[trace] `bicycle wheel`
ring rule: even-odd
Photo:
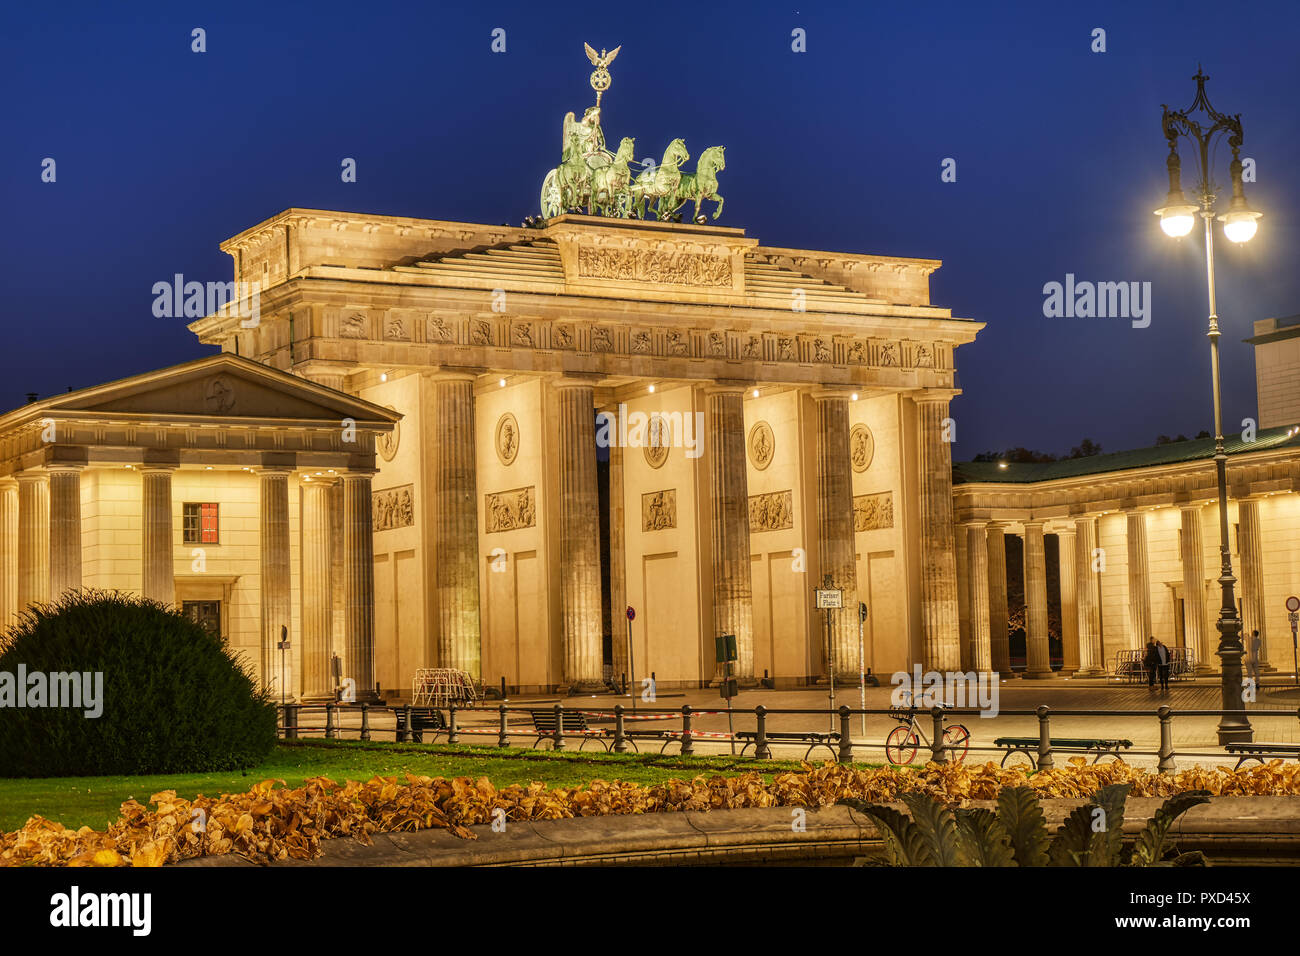
[[[916,756],[918,745],[917,735],[911,730],[910,726],[901,726],[896,728],[889,734],[885,746],[885,751],[887,758],[891,764],[900,765],[910,764]]]
[[[943,736],[946,753],[952,763],[962,763],[968,753],[970,741],[969,731],[961,724],[951,724],[945,730]]]

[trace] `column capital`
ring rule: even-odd
[[[558,375],[548,380],[551,387],[558,390],[583,387],[590,388],[595,388],[598,382],[603,376],[595,373],[588,376],[580,373],[567,373],[562,375]]]
[[[460,381],[467,382],[475,384],[480,376],[487,373],[489,369],[482,367],[453,367],[443,366],[436,369],[420,372],[423,377],[431,381]]]
[[[44,471],[37,471],[28,469],[15,473],[10,477],[19,484],[44,482],[48,480],[48,473]]]
[[[755,386],[753,382],[725,380],[717,380],[710,383],[704,383],[701,388],[705,395],[720,394],[745,394]]]
[[[832,401],[839,400],[848,403],[856,390],[849,386],[819,386],[809,389],[808,394],[817,401]]]
[[[48,473],[63,472],[79,472],[83,470],[87,467],[86,463],[68,462],[51,462],[46,464],[45,468]]]
[[[907,394],[915,403],[947,403],[962,393],[960,389],[941,388],[925,388]]]

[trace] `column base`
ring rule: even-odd
[[[590,680],[586,681],[579,681],[566,686],[561,684],[561,693],[567,696],[573,696],[597,694],[606,692],[607,688],[603,681],[599,680]]]
[[[1058,678],[1058,673],[1050,670],[1044,671],[1027,671],[1022,674],[1023,679],[1030,680],[1048,680]]]

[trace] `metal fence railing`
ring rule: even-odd
[[[773,747],[828,747],[840,763],[852,762],[856,755],[885,750],[886,740],[852,736],[853,718],[879,716],[901,722],[900,709],[770,709],[765,707],[698,710],[686,704],[677,709],[630,709],[619,703],[606,712],[583,707],[510,705],[459,707],[453,703],[431,724],[431,709],[409,705],[394,707],[363,703],[279,704],[279,735],[287,740],[319,735],[332,740],[354,735],[364,742],[392,734],[396,743],[423,741],[423,735],[446,736],[446,743],[459,746],[467,738],[491,738],[486,745],[504,748],[524,739],[536,747],[548,741],[554,750],[565,750],[572,741],[599,742],[609,751],[623,753],[638,749],[638,741],[661,744],[661,752],[677,743],[683,756],[694,755],[696,741],[742,744],[758,760],[774,759]],[[1160,773],[1174,772],[1176,757],[1238,757],[1240,762],[1249,758],[1250,741],[1243,741],[1231,751],[1211,745],[1179,751],[1174,746],[1175,718],[1221,717],[1242,712],[1218,710],[1179,710],[1164,705],[1155,710],[1109,710],[1053,709],[1044,705],[1031,710],[1000,710],[994,719],[1035,717],[1036,735],[1038,745],[1029,748],[1031,763],[1039,769],[1052,769],[1058,756],[1079,754],[1074,742],[1053,741],[1052,720],[1132,717],[1154,719],[1159,743],[1156,749],[1126,748],[1122,756],[1155,758]],[[944,736],[958,717],[981,717],[980,709],[939,706],[902,711],[930,724],[932,734],[919,749],[928,749],[931,763],[949,763],[954,749]],[[831,730],[772,730],[769,725],[770,717],[813,716],[831,722]],[[1300,720],[1300,710],[1257,707],[1245,712],[1250,720]],[[696,720],[712,716],[727,716],[734,729],[727,732],[698,730]],[[967,738],[957,760],[969,753],[1010,754],[1006,746],[977,745]],[[1300,745],[1281,744],[1281,752],[1264,750],[1260,753],[1300,758]],[[376,727],[373,716],[393,712],[394,727]],[[628,726],[658,722],[660,729],[639,731]],[[304,723],[304,716],[322,714],[322,724]],[[461,719],[467,712],[478,719],[467,725]],[[512,722],[512,714],[526,719]]]

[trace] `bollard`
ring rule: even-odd
[[[565,743],[563,737],[563,709],[562,705],[557,703],[554,707],[555,725],[553,737],[553,750],[561,750],[565,749]]]
[[[691,709],[690,705],[683,705],[682,709],[683,731],[680,751],[682,756],[689,756],[694,754],[691,726]]]
[[[498,737],[497,746],[503,748],[508,747],[507,722],[507,709],[504,703],[499,706],[499,716]]]
[[[503,701],[507,699],[507,694],[506,690],[507,686],[504,674],[500,679],[500,686],[501,698]]]
[[[412,726],[411,705],[408,703],[404,708],[402,717],[399,719],[398,728],[398,734],[397,738],[398,742],[410,742],[410,731]]]
[[[624,753],[628,750],[627,740],[625,736],[624,715],[624,708],[622,704],[616,704],[614,709],[615,717],[615,732],[613,746],[613,752]]]
[[[766,735],[766,717],[767,709],[762,704],[755,707],[756,720],[755,755],[756,759],[771,759],[771,754]]]
[[[1037,766],[1038,770],[1051,769],[1055,766],[1052,752],[1049,721],[1050,717],[1050,708],[1046,705],[1040,705],[1036,711],[1039,722],[1039,752]]]
[[[850,723],[851,714],[848,706],[842,704],[839,709],[840,721],[839,763],[844,764],[852,763],[853,759]]]
[[[948,762],[948,758],[944,741],[944,712],[942,707],[936,705],[931,708],[933,728],[932,754],[931,761],[938,764],[944,764]]]
[[[371,730],[369,720],[369,713],[370,707],[368,703],[363,702],[361,705],[361,724],[360,739],[364,741],[371,741]]]
[[[457,708],[455,702],[449,702],[448,740],[447,741],[449,745],[457,745],[459,742],[459,735],[457,723]]]
[[[1160,740],[1158,770],[1160,774],[1167,774],[1175,772],[1174,751],[1172,740],[1172,709],[1166,705],[1162,705],[1158,710],[1158,715],[1160,723]]]
[[[325,735],[326,739],[334,739],[337,735],[335,729],[335,703],[325,703],[325,714],[326,718],[325,731]]]
[[[290,703],[285,705],[285,739],[298,739],[299,735],[299,731],[298,727],[299,723],[299,705],[295,703]]]

